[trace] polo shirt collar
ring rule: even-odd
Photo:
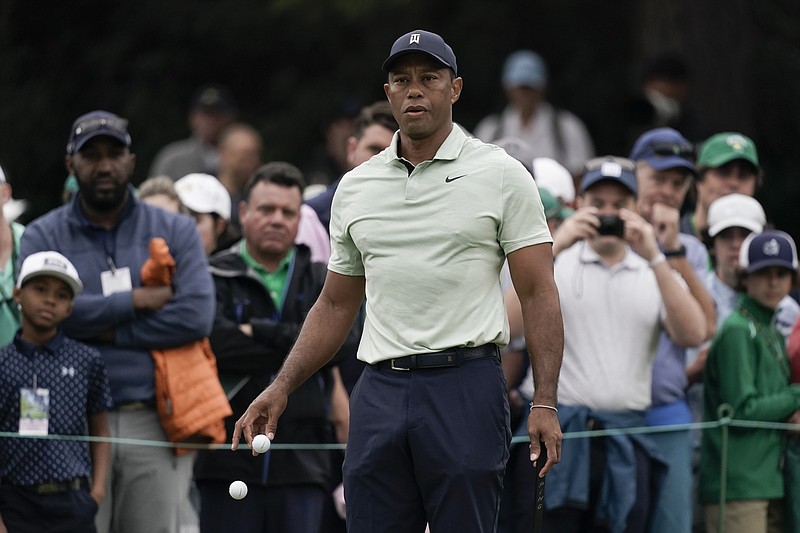
[[[25,356],[30,357],[36,349],[41,349],[51,355],[57,353],[64,341],[64,337],[60,327],[58,329],[55,336],[51,340],[40,346],[24,341],[20,336],[20,332],[18,331],[13,341],[17,350]]]
[[[464,143],[468,138],[462,129],[457,124],[453,123],[451,131],[437,151],[434,160],[453,160],[457,159],[461,152]],[[397,149],[400,139],[399,129],[395,134],[386,152],[390,160],[398,160],[402,159],[398,154]]]
[[[644,263],[636,258],[642,259],[627,245],[625,255],[620,263],[618,263],[612,268],[623,268],[633,270],[637,270],[643,267]],[[601,257],[589,244],[584,241],[580,255],[580,261],[583,263],[597,263],[605,265]]]
[[[275,272],[270,272],[254,259],[248,251],[246,245],[246,241],[242,239],[239,246],[239,252],[246,265],[252,268],[261,275],[272,275],[282,271],[288,270],[295,253],[294,247],[290,248],[287,254],[281,261]]]

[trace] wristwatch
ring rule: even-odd
[[[684,245],[682,245],[678,248],[673,250],[666,250],[663,252],[666,258],[680,258],[686,256],[686,249]]]

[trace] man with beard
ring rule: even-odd
[[[130,181],[135,165],[126,119],[105,111],[94,111],[76,119],[71,129],[65,161],[67,170],[76,177],[80,189],[70,202],[31,222],[22,238],[19,261],[40,250],[58,250],[76,266],[86,288],[75,300],[73,314],[63,325],[65,334],[98,348],[107,366],[114,407],[108,414],[112,437],[167,441],[155,407],[152,350],[184,345],[209,335],[213,321],[214,291],[202,246],[191,219],[137,201]],[[112,448],[112,461],[104,498],[97,515],[98,531],[148,532],[152,531],[177,532],[180,508],[188,495],[194,454],[176,456],[170,448],[114,444]],[[149,242],[153,237],[164,237],[177,264],[172,286],[142,287],[139,270],[149,255]]]

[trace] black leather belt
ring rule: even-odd
[[[455,367],[461,366],[465,361],[484,358],[499,358],[499,350],[496,344],[486,344],[481,346],[468,348],[455,348],[435,353],[411,355],[382,361],[375,363],[377,367],[401,371]]]
[[[89,480],[85,477],[80,477],[69,480],[59,481],[54,481],[33,485],[17,485],[3,480],[1,484],[11,486],[41,495],[63,493],[85,490],[89,490]]]

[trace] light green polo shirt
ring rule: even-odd
[[[266,269],[251,256],[247,250],[244,238],[240,243],[240,253],[244,261],[249,267],[253,268],[268,291],[277,309],[281,311],[285,295],[285,289],[289,274],[290,267],[295,254],[293,246],[280,263],[278,268],[275,272],[271,272]]]
[[[14,264],[19,253],[12,253],[0,272],[0,287],[2,287],[0,294],[0,346],[4,346],[8,344],[12,341],[17,330],[20,326],[19,314],[16,310],[16,304],[13,300],[6,302],[6,297],[11,299],[15,285],[15,273],[19,266]],[[15,250],[19,251],[19,243],[25,227],[20,224],[12,222],[10,224],[12,232]]]
[[[508,344],[509,330],[498,276],[506,254],[524,247],[551,241],[536,183],[522,165],[499,148],[468,137],[455,125],[433,160],[420,163],[411,173],[397,155],[398,133],[388,148],[344,176],[334,195],[330,228],[332,249],[329,270],[345,276],[366,276],[366,317],[358,357],[368,363],[411,354],[428,353],[461,346],[476,346],[488,343]]]

